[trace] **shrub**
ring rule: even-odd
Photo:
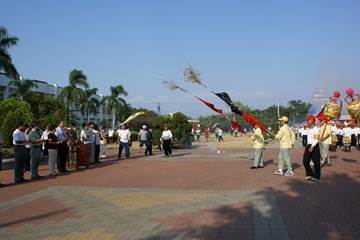
[[[8,98],[0,102],[0,131],[8,145],[12,138],[12,133],[16,127],[16,124],[20,121],[30,125],[33,120],[33,115],[31,112],[31,107],[27,102],[15,99],[16,98]]]

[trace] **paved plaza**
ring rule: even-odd
[[[1,178],[8,186],[0,190],[0,240],[16,239],[23,240],[41,239],[52,240],[81,240],[144,239],[269,239],[279,240],[288,239],[318,240],[323,239],[360,239],[360,151],[348,153],[339,151],[330,155],[334,166],[323,168],[321,182],[305,182],[301,147],[292,150],[291,156],[295,167],[295,177],[274,176],[273,171],[277,165],[277,148],[268,148],[265,152],[265,161],[266,165],[264,169],[250,170],[252,154],[252,149],[229,148],[223,149],[215,143],[200,143],[189,149],[175,150],[173,157],[166,159],[159,153],[150,157],[137,156],[131,160],[114,161],[114,153],[100,164],[83,171],[73,171],[66,175],[18,185],[11,185],[12,170],[1,171]],[[40,174],[46,175],[47,171],[46,166],[42,166]]]

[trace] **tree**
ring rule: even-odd
[[[42,93],[33,93],[27,98],[27,102],[31,105],[31,111],[33,114],[35,119],[42,124],[56,125],[62,120],[66,121],[70,119],[64,118],[64,116],[69,116],[67,107],[58,99],[51,95]]]
[[[179,147],[191,146],[192,140],[193,138],[191,134],[191,125],[188,121],[190,118],[182,113],[178,112],[176,113],[175,113],[171,116],[163,116],[162,119],[161,124],[158,128],[154,130],[154,140],[156,144],[159,140],[161,135],[162,129],[164,123],[168,123],[170,129],[171,129],[173,136],[174,141],[174,145],[178,146]]]
[[[112,127],[114,130],[115,126],[116,114],[121,111],[122,108],[126,105],[126,101],[118,96],[127,96],[127,93],[122,85],[118,85],[114,87],[110,87],[110,95],[103,98],[101,103],[104,104],[106,104],[107,108],[107,111],[112,114]]]
[[[85,97],[85,92],[83,88],[87,88],[89,87],[86,75],[80,70],[74,69],[70,72],[69,77],[69,85],[63,88],[60,93],[59,98],[64,102],[68,109],[71,117],[72,107],[78,108],[84,101]]]
[[[37,83],[33,80],[24,79],[26,80],[14,79],[16,80],[12,80],[9,84],[10,86],[14,86],[15,88],[15,90],[13,96],[21,100],[26,100],[27,96],[28,98],[30,94],[31,96],[31,90],[38,87]]]
[[[11,141],[12,133],[16,127],[16,124],[21,121],[27,124],[31,124],[33,120],[33,113],[32,115],[30,104],[24,101],[20,100],[10,97],[0,102],[0,131],[8,143],[10,139]]]
[[[312,106],[312,104],[310,103],[303,102],[300,100],[293,100],[288,103],[289,116],[290,120],[291,120],[296,123],[301,122],[302,122],[308,113]]]
[[[93,97],[93,96],[97,94],[98,89],[96,88],[89,88],[85,89],[85,97],[84,101],[81,105],[80,111],[81,109],[82,114],[86,114],[86,117],[88,123],[89,121],[89,115],[92,114],[96,114],[99,106],[100,106],[100,101]]]
[[[7,29],[4,27],[0,26],[0,72],[2,71],[4,72],[10,77],[15,79],[19,79],[19,74],[15,66],[12,61],[12,59],[8,51],[10,47],[16,46],[19,40],[18,38],[13,36],[9,36],[8,33]]]

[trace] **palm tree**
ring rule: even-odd
[[[114,130],[115,126],[115,121],[116,113],[122,110],[121,109],[121,108],[126,105],[126,101],[118,96],[121,96],[119,95],[126,96],[128,95],[123,86],[122,85],[118,85],[114,87],[110,87],[110,92],[112,93],[108,96],[106,96],[102,99],[101,103],[104,104],[106,104],[107,108],[107,111],[111,113],[112,115],[112,127]]]
[[[74,69],[70,72],[69,79],[69,85],[63,88],[60,93],[59,96],[60,100],[62,100],[67,106],[69,110],[70,114],[71,119],[71,115],[72,107],[78,108],[84,101],[85,97],[85,92],[83,88],[87,88],[89,87],[86,75],[80,70]]]
[[[13,86],[15,89],[13,96],[21,100],[24,100],[30,94],[31,90],[38,87],[37,83],[33,80],[27,80],[29,79],[22,80],[16,79],[18,80],[12,80],[9,84],[9,86]]]
[[[82,114],[86,114],[86,118],[88,123],[89,121],[89,116],[92,112],[92,114],[96,114],[99,106],[100,105],[100,101],[93,97],[93,96],[97,94],[98,89],[96,88],[90,88],[92,89],[87,88],[86,90],[85,88],[85,98],[83,104],[82,104],[80,109],[82,113]]]
[[[12,59],[8,51],[9,48],[16,45],[19,39],[17,37],[9,36],[8,33],[7,29],[4,27],[0,26],[0,72],[4,72],[10,77],[15,79],[19,79],[19,74],[14,65],[12,62]]]

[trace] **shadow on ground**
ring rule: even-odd
[[[241,207],[231,206],[225,206],[192,214],[194,216],[168,216],[164,221],[159,221],[163,229],[168,230],[159,231],[145,239],[150,240],[181,239],[202,239],[207,240],[222,239],[300,239],[319,240],[323,239],[340,240],[351,240],[360,239],[360,231],[359,227],[360,221],[360,185],[357,179],[352,178],[345,174],[333,174],[323,178],[320,182],[306,182],[301,180],[293,179],[288,182],[288,190],[284,191],[269,187],[265,191],[257,192],[256,196],[265,200],[270,207],[263,209],[250,204]],[[277,208],[281,213],[279,218]],[[280,227],[283,222],[285,228]],[[271,196],[276,199],[274,202]]]

